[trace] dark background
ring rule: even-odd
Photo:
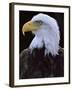
[[[22,27],[24,24],[25,23],[30,20],[31,20],[33,16],[39,13],[43,13],[48,15],[56,19],[58,23],[60,32],[60,46],[63,47],[64,47],[64,13],[58,13],[54,12],[56,13],[50,12],[41,12],[37,11],[39,12],[35,11],[19,11],[19,53],[21,53],[21,51],[28,47],[30,44],[34,36],[31,32],[26,32],[24,37],[23,35],[22,32]]]

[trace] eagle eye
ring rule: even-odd
[[[40,20],[36,21],[35,22],[40,24],[41,25],[44,23]]]

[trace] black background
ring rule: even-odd
[[[28,47],[30,44],[34,36],[31,32],[29,32],[25,33],[25,36],[23,36],[22,31],[22,27],[24,24],[25,23],[32,19],[33,16],[37,14],[42,13],[46,14],[56,19],[58,23],[60,32],[60,46],[63,47],[64,47],[64,13],[58,13],[54,12],[56,13],[50,12],[41,12],[37,11],[39,12],[35,11],[19,11],[19,51],[21,54],[21,51]]]

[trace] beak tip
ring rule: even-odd
[[[25,33],[23,32],[24,37],[25,35]]]

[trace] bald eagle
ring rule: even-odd
[[[64,75],[64,63],[63,50],[59,45],[60,40],[60,36],[59,27],[57,21],[53,18],[52,17],[42,13],[40,13],[34,16],[33,17],[32,19],[23,25],[22,30],[23,35],[25,35],[25,32],[33,31],[32,32],[35,36],[31,42],[28,48],[23,50],[20,55],[20,76],[21,80],[23,78],[38,78],[47,77],[62,76]]]

